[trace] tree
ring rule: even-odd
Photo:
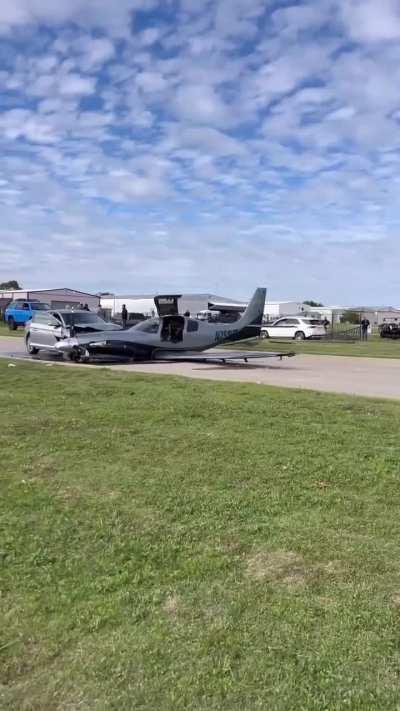
[[[353,311],[349,310],[344,312],[341,318],[341,322],[344,323],[349,323],[357,325],[361,324],[360,323],[360,313],[358,312]]]
[[[19,290],[22,288],[18,283],[16,280],[11,280],[6,282],[0,283],[0,290],[9,290],[7,289],[14,290]]]
[[[313,300],[305,300],[303,303],[312,307],[323,307],[323,304],[319,302],[317,302]]]

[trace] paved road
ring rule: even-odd
[[[400,399],[400,360],[390,359],[360,358],[329,356],[303,355],[283,361],[260,360],[249,364],[217,365],[206,364],[172,363],[118,364],[107,366],[115,370],[130,372],[143,372],[155,374],[172,374],[195,378],[249,382],[287,387],[396,399]],[[13,355],[21,357],[24,353],[23,340],[18,338],[0,337],[0,356],[9,358]],[[67,367],[78,367],[69,363]]]

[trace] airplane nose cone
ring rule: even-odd
[[[55,345],[56,349],[62,352],[67,352],[71,350],[73,348],[78,345],[78,342],[76,338],[67,338],[60,341]]]

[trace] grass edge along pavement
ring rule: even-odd
[[[0,443],[2,454],[0,513],[1,586],[0,705],[2,709],[187,709],[396,709],[399,696],[399,648],[400,572],[397,564],[399,534],[399,403],[240,384],[202,382],[173,377],[168,378],[17,363],[15,369],[0,361]]]
[[[400,358],[400,340],[382,339],[378,336],[374,336],[365,341],[358,340],[353,342],[348,342],[316,340],[295,341],[291,339],[262,339],[258,338],[245,341],[241,341],[238,347],[243,349],[250,350],[272,351],[283,352],[291,351],[297,354],[310,355],[328,355],[354,357],[381,358],[389,358],[396,359]],[[232,348],[232,344],[226,347]]]

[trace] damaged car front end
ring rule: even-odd
[[[113,323],[106,322],[95,313],[83,310],[75,311],[70,309],[60,310],[49,310],[34,316],[26,326],[25,333],[26,348],[29,354],[34,355],[41,351],[51,351],[62,354],[70,360],[79,361],[89,360],[90,351],[86,344],[93,339],[97,343],[104,343],[112,333],[122,331],[121,327]]]

